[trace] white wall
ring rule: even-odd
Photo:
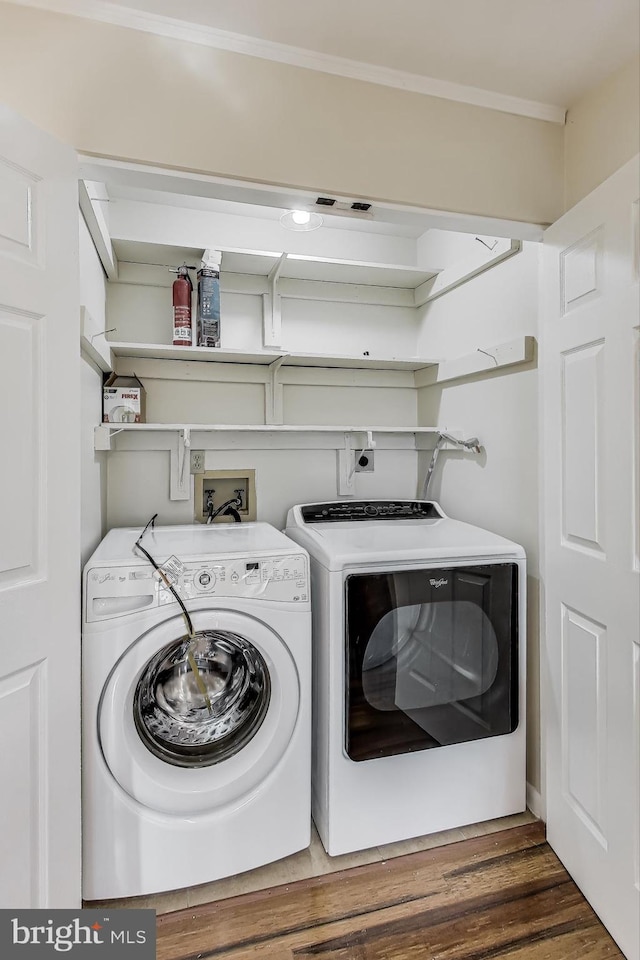
[[[281,346],[289,352],[302,352],[357,355],[369,351],[372,356],[415,356],[419,322],[414,307],[327,301],[281,297],[282,336]],[[120,266],[119,282],[108,283],[106,326],[116,330],[107,338],[118,341],[171,344],[173,332],[171,286],[175,278],[166,267],[128,263]],[[263,320],[263,302],[261,293],[231,292],[225,289],[228,275],[223,272],[221,278],[221,347],[259,352],[262,348]],[[259,278],[244,276],[247,290],[266,287]],[[333,285],[325,282],[322,289],[326,290]],[[236,287],[243,282],[235,275]]]
[[[105,531],[106,503],[106,454],[94,452],[94,427],[102,420],[102,374],[86,359],[80,357],[81,371],[81,394],[80,399],[82,416],[81,435],[81,537],[82,565],[87,560],[100,541]],[[97,331],[104,330],[105,306],[105,278],[84,221],[80,216],[79,227],[80,272],[80,303],[88,309]]]
[[[336,499],[336,451],[304,448],[280,450],[207,451],[205,469],[256,469],[257,519],[268,522],[280,529],[284,527],[287,510],[296,503]],[[154,513],[158,513],[158,523],[193,523],[193,501],[172,501],[168,500],[169,454],[164,452],[147,452],[125,453],[111,452],[109,458],[108,506],[107,526],[142,526]],[[366,497],[413,497],[415,493],[416,453],[410,450],[394,451],[376,451],[375,474],[359,474],[356,479],[357,494]]]
[[[117,372],[138,375],[146,388],[148,422],[180,423],[265,424],[265,382],[270,377],[266,366],[120,358]],[[409,426],[417,424],[417,396],[411,372],[395,371],[284,368],[278,374],[283,383],[283,421],[290,424]],[[384,355],[391,352],[414,356],[419,323],[414,308],[282,299],[283,346],[292,351]],[[306,445],[296,450],[279,448],[277,436],[269,441],[269,449],[208,450],[205,469],[256,469],[257,518],[283,527],[289,506],[305,501],[335,499],[338,495],[337,453],[305,438]],[[169,453],[158,450],[116,452],[109,453],[107,526],[142,525],[155,511],[163,523],[193,522],[194,502],[169,500]],[[169,343],[171,339],[171,274],[163,267],[129,267],[121,270],[121,281],[107,284],[107,327],[118,327],[113,339]],[[403,449],[386,448],[382,441],[376,452],[375,473],[356,476],[357,496],[415,496],[417,455],[407,439]],[[221,296],[221,341],[224,348],[260,350],[262,334],[262,294],[224,292]]]
[[[480,456],[464,452],[441,452],[429,491],[442,505],[449,515],[487,528],[524,545],[528,560],[528,726],[528,780],[535,790],[540,790],[538,600],[538,506],[537,370],[535,362],[419,390],[419,422],[445,424],[451,429],[460,429],[466,437],[479,436],[484,450]],[[426,306],[419,341],[420,353],[451,359],[513,339],[520,335],[536,335],[537,323],[538,246],[525,243],[522,252]],[[423,478],[429,457],[423,454],[420,469]]]
[[[324,383],[316,382],[326,378],[313,372],[310,383],[291,383],[284,387],[284,421],[295,424],[415,425],[417,421],[417,395],[409,374],[330,370]],[[287,440],[270,435],[266,448],[234,449],[239,435],[230,434],[228,450],[206,450],[205,469],[256,469],[257,518],[282,528],[289,507],[302,501],[337,499],[337,453],[306,434],[299,449],[286,448]],[[120,363],[122,371],[136,370],[147,391],[147,411],[149,422],[177,422],[264,423],[265,404],[263,383],[227,383],[204,378],[215,376],[215,364],[133,360]],[[156,511],[160,523],[193,522],[194,502],[169,500],[169,453],[157,450],[115,452],[108,454],[108,493],[107,526],[141,525]],[[417,453],[409,448],[410,441],[400,442],[401,449],[385,446],[395,441],[386,439],[376,450],[374,474],[357,474],[355,495],[366,497],[415,496]],[[189,366],[189,380],[173,379],[182,375],[184,366]]]
[[[81,359],[81,398],[82,410],[81,443],[81,556],[83,565],[97,546],[105,533],[106,499],[106,463],[105,454],[94,452],[94,429],[102,415],[102,375],[87,360]]]

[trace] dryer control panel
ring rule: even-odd
[[[369,501],[342,501],[302,505],[301,510],[302,519],[306,524],[336,522],[403,520],[425,520],[440,519],[444,516],[434,501],[380,500],[371,500]]]
[[[184,601],[212,598],[240,598],[300,604],[309,603],[309,573],[307,556],[300,554],[237,559],[212,557],[182,562],[178,557],[171,557],[160,565],[164,574]],[[131,614],[160,605],[177,603],[175,596],[159,574],[149,565],[137,565],[133,567],[102,567],[90,569],[86,575],[85,614],[87,623]]]

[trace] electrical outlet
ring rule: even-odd
[[[374,451],[371,449],[365,449],[363,450],[354,452],[355,460],[355,472],[374,472]]]
[[[195,475],[194,492],[194,519],[199,522],[206,523],[209,515],[210,504],[214,513],[229,501],[238,498],[241,502],[236,509],[242,521],[255,521],[256,515],[255,470],[238,468],[232,470],[206,471]],[[223,509],[213,522],[234,522],[234,517]]]
[[[205,465],[205,455],[204,451],[191,450],[190,455],[190,474],[197,474],[204,473]]]

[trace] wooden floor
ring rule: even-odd
[[[163,915],[158,920],[157,960],[204,960],[209,957],[225,960],[423,960],[602,960],[606,958],[624,958],[545,841],[543,825],[536,823],[434,849]]]

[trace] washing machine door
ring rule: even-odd
[[[238,611],[217,609],[193,614],[195,638],[186,637],[182,616],[176,616],[151,629],[128,648],[111,671],[101,698],[98,716],[98,733],[104,760],[115,781],[131,800],[162,813],[205,813],[236,802],[257,788],[276,766],[293,737],[300,706],[300,680],[293,657],[283,639],[263,621]]]

